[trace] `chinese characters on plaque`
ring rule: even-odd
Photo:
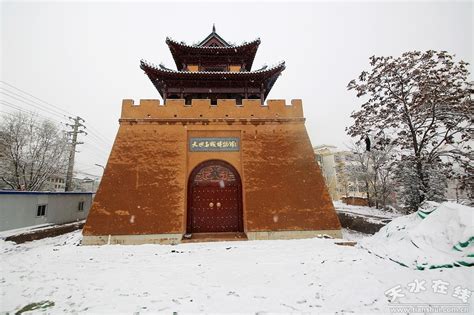
[[[189,150],[192,152],[212,152],[239,151],[240,147],[239,138],[235,137],[231,137],[221,138],[214,137],[210,138],[189,138]]]

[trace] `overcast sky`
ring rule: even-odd
[[[91,134],[80,139],[87,144],[79,146],[77,170],[87,173],[101,175],[102,170],[93,164],[105,165],[110,148],[118,127],[122,99],[150,99],[161,98],[138,64],[141,58],[175,68],[171,55],[165,42],[167,36],[190,44],[200,41],[210,33],[214,22],[218,33],[227,41],[238,44],[260,37],[262,42],[256,56],[254,70],[264,64],[271,65],[285,59],[287,67],[272,89],[268,99],[303,99],[306,124],[313,146],[321,144],[332,144],[342,148],[350,141],[343,129],[351,124],[350,113],[360,107],[360,101],[346,89],[347,83],[365,69],[369,69],[368,58],[373,55],[394,56],[410,50],[446,50],[470,64],[473,60],[473,6],[471,1],[425,2],[284,2],[240,3],[190,2],[66,2],[23,2],[14,1],[1,3],[1,80],[67,112],[84,118],[88,127],[92,127]],[[33,108],[31,104],[47,106],[35,99],[27,105],[24,97],[29,97],[1,82],[1,98],[9,103],[63,121],[62,117]],[[12,108],[2,103],[0,107],[1,112],[12,112]],[[24,96],[14,99],[6,94],[12,92]]]

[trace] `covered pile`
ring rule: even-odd
[[[418,212],[397,218],[383,228],[373,236],[362,240],[358,245],[381,257],[387,258],[407,267],[420,269],[449,268],[463,266],[474,266],[474,223],[473,218],[474,208],[454,203],[446,202],[441,204],[433,202],[426,202]]]

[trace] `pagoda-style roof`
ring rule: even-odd
[[[212,31],[206,38],[197,44],[191,45],[176,41],[168,37],[165,41],[169,47],[177,67],[176,71],[161,65],[157,66],[144,60],[140,61],[140,68],[143,69],[164,100],[169,98],[174,99],[180,98],[185,100],[187,104],[191,104],[192,99],[211,99],[211,104],[216,104],[218,99],[236,99],[238,104],[244,99],[261,99],[262,105],[280,74],[285,68],[285,63],[281,62],[275,66],[267,67],[252,71],[252,65],[260,43],[259,39],[237,45],[229,43],[216,33],[214,25]]]
[[[267,96],[276,80],[281,73],[285,68],[285,62],[281,62],[274,66],[270,67],[264,67],[258,70],[252,71],[233,72],[227,71],[178,71],[166,68],[163,65],[157,66],[144,60],[141,60],[140,66],[145,72],[163,97],[162,91],[165,85],[170,86],[175,85],[170,83],[175,82],[179,82],[180,86],[195,85],[197,81],[202,82],[212,82],[214,86],[228,86],[239,85],[239,82],[245,82],[247,87],[252,87],[259,88],[263,85],[265,89],[265,97]]]
[[[265,77],[268,73],[282,72],[285,68],[285,63],[286,62],[282,61],[275,65],[270,67],[265,66],[260,69],[252,71],[235,72],[227,71],[178,71],[171,69],[167,68],[162,65],[157,66],[145,60],[140,60],[140,67],[148,74],[150,71],[157,74],[160,74],[160,77],[199,78],[211,78],[215,79],[219,77],[226,78],[235,78],[239,77],[244,78],[250,78]]]
[[[166,44],[168,45],[176,64],[178,70],[182,70],[185,64],[192,63],[199,63],[199,62],[210,58],[215,62],[221,62],[241,64],[245,64],[245,70],[250,71],[258,48],[261,42],[259,38],[256,39],[250,42],[245,42],[239,45],[213,46],[199,46],[202,44],[194,45],[190,45],[176,41],[168,37],[166,40]]]
[[[216,30],[215,25],[213,25],[212,31],[205,39],[200,42],[197,46],[202,47],[226,47],[231,45],[215,32],[217,31]]]

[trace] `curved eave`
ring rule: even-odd
[[[283,61],[276,65],[265,69],[255,71],[243,72],[218,72],[200,71],[196,72],[184,71],[176,71],[156,66],[141,59],[140,68],[145,71],[146,74],[155,78],[164,80],[167,79],[187,79],[194,80],[192,79],[227,80],[235,79],[233,80],[260,79],[264,79],[280,73],[285,69],[285,62]]]
[[[182,70],[184,60],[183,56],[192,56],[204,58],[211,58],[214,56],[226,56],[230,58],[240,59],[245,55],[246,68],[249,72],[253,63],[256,53],[261,42],[259,38],[256,39],[250,42],[239,45],[233,45],[225,47],[210,47],[194,46],[180,43],[167,37],[166,44],[168,45],[176,64],[178,70]]]
[[[183,44],[185,43],[178,42],[168,37],[166,39],[166,44],[171,47],[174,47],[189,51],[195,51],[199,52],[208,51],[233,52],[236,48],[238,50],[240,49],[255,46],[253,47],[258,47],[261,42],[259,38],[249,42],[244,43],[240,45],[231,45],[223,47],[198,46]]]
[[[234,82],[238,85],[245,82],[259,85],[261,84],[265,87],[264,97],[266,98],[281,73],[285,68],[285,62],[281,62],[275,66],[255,71],[245,72],[200,72],[178,71],[173,70],[151,64],[141,59],[140,67],[147,75],[162,97],[163,97],[163,87],[169,84],[172,85],[176,85],[178,81],[191,83],[196,80],[201,81],[221,81]]]

